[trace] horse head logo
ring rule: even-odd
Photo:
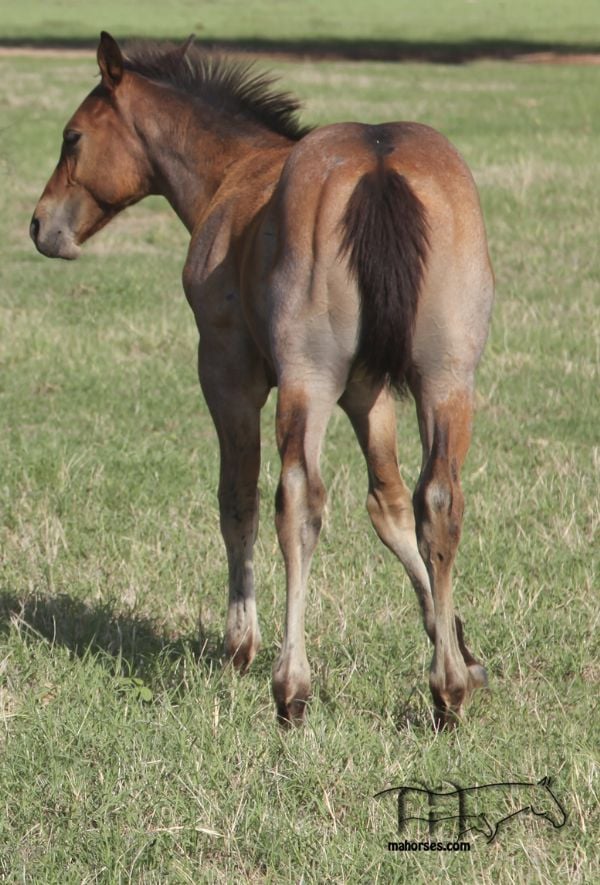
[[[550,788],[552,781],[550,777],[545,776],[537,783],[531,803],[531,812],[537,816],[546,818],[556,829],[560,829],[565,825],[567,817],[565,810]]]

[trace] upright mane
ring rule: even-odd
[[[310,131],[310,127],[302,126],[297,117],[301,102],[290,93],[273,89],[276,78],[267,73],[256,70],[253,63],[240,62],[223,57],[212,56],[196,45],[190,45],[184,55],[172,44],[149,42],[138,42],[127,46],[124,64],[126,69],[156,82],[168,84],[180,91],[200,99],[211,107],[225,114],[264,127],[291,140],[297,141]]]

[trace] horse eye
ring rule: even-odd
[[[81,133],[74,130],[66,130],[63,135],[63,139],[66,146],[72,147],[78,142],[81,136]]]

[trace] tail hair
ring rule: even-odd
[[[348,256],[350,269],[357,280],[361,298],[361,325],[357,359],[374,381],[388,381],[400,392],[404,391],[411,358],[412,341],[418,300],[428,246],[428,225],[424,206],[412,190],[404,176],[385,166],[380,157],[377,167],[360,178],[348,202],[343,220],[343,234],[340,253]]]

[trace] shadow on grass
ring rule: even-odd
[[[88,604],[64,594],[45,596],[35,595],[22,597],[9,592],[0,592],[0,636],[7,635],[12,625],[27,637],[27,641],[40,641],[68,649],[70,653],[82,659],[91,655],[116,675],[141,679],[150,684],[179,682],[174,663],[190,656],[206,673],[221,669],[224,663],[221,636],[215,632],[199,631],[200,635],[174,637],[164,633],[149,619],[142,616],[117,613],[106,603]]]
[[[187,679],[183,676],[181,662],[190,661],[204,676],[217,678],[229,667],[223,654],[221,634],[213,630],[204,630],[201,625],[198,633],[175,637],[165,633],[150,619],[138,615],[116,612],[109,603],[87,603],[63,593],[52,595],[20,595],[0,590],[0,638],[7,637],[11,629],[18,630],[26,645],[40,643],[67,649],[71,655],[83,660],[91,658],[111,674],[127,683],[138,680],[153,691],[167,689],[176,695],[187,691]],[[411,727],[430,731],[431,721],[428,707],[414,685],[401,690],[388,707],[380,709],[379,715],[382,720],[388,719],[398,734]],[[314,692],[334,722],[342,718],[344,705],[337,695],[337,690],[330,687],[331,680],[329,666],[347,660],[340,647],[339,662],[331,659],[321,667],[315,663]],[[273,649],[263,649],[258,654],[247,677],[261,682],[268,681],[271,673]]]
[[[286,40],[261,38],[197,39],[197,43],[211,51],[252,54],[279,57],[355,61],[409,61],[448,64],[461,64],[481,59],[516,60],[539,54],[551,56],[557,61],[568,56],[596,55],[600,53],[600,42],[578,43],[561,43],[517,38],[485,38],[449,41],[426,41],[322,38]],[[94,35],[86,38],[37,37],[0,38],[0,47],[64,50],[95,50],[99,39]],[[119,40],[138,40],[136,34],[114,34]],[[174,42],[179,42],[188,35],[182,34],[170,38]]]

